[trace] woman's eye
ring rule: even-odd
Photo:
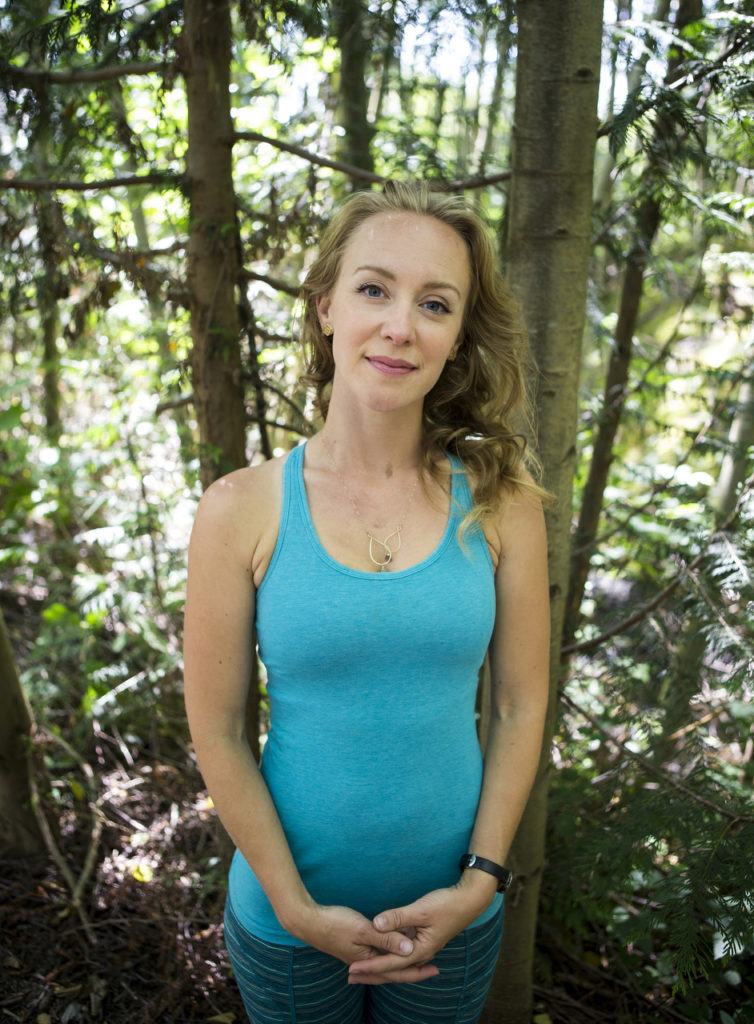
[[[372,288],[376,288],[378,292],[381,292],[382,290],[379,285],[363,285],[356,290],[359,292],[364,292],[366,293],[368,289]],[[378,297],[375,295],[370,295],[370,299],[375,299]]]
[[[449,313],[450,311],[446,305],[439,300],[428,300],[424,305],[433,305],[440,308],[436,310],[431,310],[431,312],[438,313]],[[358,292],[366,294],[369,289],[375,289],[380,292],[382,292],[382,287],[375,284],[365,283],[355,290]],[[379,297],[370,295],[369,297]]]

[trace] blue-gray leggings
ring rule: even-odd
[[[267,942],[252,935],[241,925],[226,898],[224,918],[225,942],[232,968],[251,1024],[441,1024],[476,1024],[483,1009],[497,963],[502,936],[504,903],[498,913],[482,924],[465,930],[450,941],[430,960],[439,967],[440,974],[419,982],[349,985],[347,963],[310,946],[293,946]]]

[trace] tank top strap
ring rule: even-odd
[[[276,543],[269,563],[257,592],[258,597],[271,578],[284,549],[288,549],[291,544],[301,543],[300,539],[302,531],[296,520],[300,515],[300,503],[296,498],[299,475],[296,460],[301,458],[302,446],[298,445],[290,450],[283,463],[281,504]]]
[[[454,468],[454,491],[460,511],[456,512],[456,517],[459,522],[466,513],[473,508],[474,501],[468,476],[468,471],[459,456],[449,451],[448,453]],[[468,543],[479,551],[494,574],[494,564],[491,557],[487,540],[483,529],[479,522],[475,522],[469,530]]]
[[[303,475],[301,465],[303,459],[304,447],[304,443],[299,443],[292,448],[287,456],[284,469],[285,487],[289,503],[293,502],[294,496],[297,498],[301,492]],[[299,501],[293,503],[299,508]]]
[[[453,470],[451,494],[453,498],[453,506],[451,510],[456,517],[461,517],[471,508],[472,497],[464,464],[458,456],[448,450],[447,452]]]

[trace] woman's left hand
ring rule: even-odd
[[[414,951],[407,956],[378,952],[367,958],[354,961],[349,967],[349,980],[355,983],[378,984],[403,981],[408,969],[427,964],[421,981],[440,973],[436,965],[428,963],[448,942],[466,928],[490,904],[495,888],[472,886],[462,880],[454,886],[434,890],[410,904],[398,908],[382,911],[373,920],[374,926],[380,930],[403,930],[413,939]],[[384,918],[384,925],[378,923]]]

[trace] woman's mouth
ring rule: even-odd
[[[408,366],[395,366],[385,362],[377,358],[373,358],[367,357],[367,361],[380,372],[389,376],[402,376],[408,374],[413,371],[416,367]]]

